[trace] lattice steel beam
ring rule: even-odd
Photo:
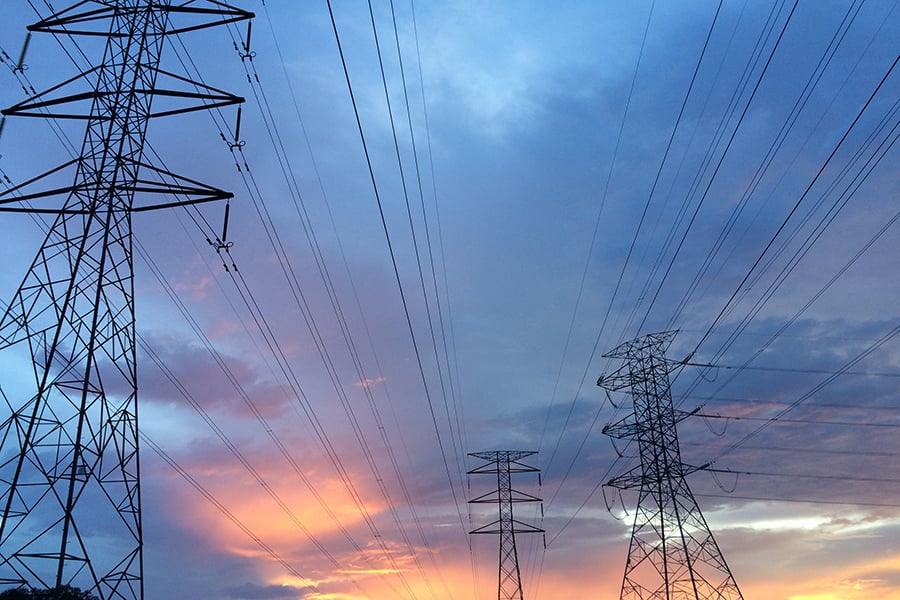
[[[105,36],[107,45],[100,65],[2,112],[7,115],[84,119],[87,124],[80,157],[0,194],[0,210],[52,214],[52,221],[43,243],[19,287],[0,317],[0,351],[26,345],[33,364],[34,386],[32,395],[10,387],[1,391],[6,410],[0,428],[0,586],[55,587],[72,584],[105,599],[143,599],[143,564],[132,238],[132,214],[136,211],[231,197],[228,193],[147,165],[143,157],[148,123],[155,116],[242,102],[241,98],[174,76],[189,90],[173,91],[161,85],[160,58],[165,36],[254,16],[221,3],[186,0],[82,1],[28,28],[33,31]],[[152,101],[163,94],[189,103],[182,108],[153,113]],[[71,185],[47,189],[42,184],[72,170]],[[169,21],[173,15],[191,17],[191,24],[179,27]],[[161,204],[154,199],[160,194],[176,194],[174,201]],[[154,198],[147,206],[138,205],[137,196]],[[78,86],[89,90],[77,93],[68,90]],[[47,203],[62,197],[62,206]]]
[[[513,504],[525,502],[541,502],[540,498],[511,488],[511,477],[513,473],[540,472],[537,468],[521,463],[522,459],[537,453],[533,451],[490,451],[472,453],[468,455],[488,462],[468,472],[470,474],[495,474],[497,478],[497,486],[495,490],[470,500],[470,503],[491,503],[498,504],[499,518],[495,521],[471,531],[470,534],[492,534],[500,536],[498,588],[498,600],[522,600],[523,594],[515,537],[515,533],[543,533],[544,530],[514,519]]]
[[[607,484],[622,489],[638,488],[638,501],[620,597],[624,600],[742,600],[742,595],[687,483],[686,475],[698,469],[682,463],[677,432],[677,423],[689,415],[674,410],[668,375],[681,364],[667,359],[664,354],[677,332],[670,331],[648,335],[623,344],[603,356],[624,359],[626,363],[615,372],[599,378],[597,385],[612,391],[630,389],[633,400],[633,412],[617,422],[606,426],[603,432],[611,437],[632,439],[638,442],[640,465],[610,480]]]

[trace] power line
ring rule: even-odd
[[[282,565],[288,573],[305,582],[306,586],[320,594],[322,593],[314,582],[300,573],[298,569],[291,564],[269,545],[262,540],[258,535],[225,506],[194,477],[179,464],[145,433],[141,432],[140,439],[222,514],[275,561]]]
[[[719,453],[709,464],[713,464],[757,435],[770,425],[783,418],[783,416],[811,397],[841,375],[842,370],[849,370],[888,341],[900,333],[900,324],[864,350],[849,360],[842,369],[825,379],[809,391],[801,396],[776,415],[768,419],[761,425]]]
[[[380,194],[359,113],[340,39],[334,14],[330,0],[327,1],[330,18],[352,104],[373,190],[381,219],[382,226],[391,259],[394,274],[416,360],[419,373],[442,458],[443,465],[463,533],[465,528],[459,499],[450,469],[447,451],[440,431],[434,406],[424,369],[424,362],[416,340],[408,303],[400,277],[396,254],[391,239]]]
[[[832,420],[796,419],[777,417],[762,417],[732,416],[701,413],[696,413],[697,416],[703,417],[709,419],[723,419],[729,421],[736,421],[764,422],[768,425],[779,423],[785,423],[811,425],[830,425],[881,428],[900,428],[900,423],[883,423],[861,422]]]
[[[696,345],[694,353],[709,336],[727,311],[731,307],[733,302],[768,252],[773,246],[803,202],[807,198],[815,184],[823,174],[828,166],[874,99],[884,84],[888,79],[900,58],[899,56],[892,64],[848,127],[829,155],[776,231],[753,264],[742,279],[730,297]]]
[[[684,366],[691,366],[712,369],[747,371],[756,371],[807,374],[825,374],[830,375],[835,373],[835,370],[804,368],[797,368],[766,366],[760,366],[740,365],[706,364],[691,362],[686,362]],[[840,374],[847,376],[880,377],[893,378],[900,378],[900,373],[892,372],[864,371],[844,371]]]
[[[883,483],[900,484],[900,479],[842,475],[830,475],[808,474],[788,473],[753,471],[724,470],[723,473],[727,474],[732,473],[737,475],[767,477],[774,477],[794,479],[808,479],[826,481],[839,481],[850,482],[873,483]]]
[[[647,42],[655,6],[655,0],[651,4],[644,29],[640,48],[629,88],[629,92],[618,131],[611,161],[606,176],[603,190],[600,196],[600,203],[591,243],[582,275],[582,279],[570,322],[569,331],[549,404],[540,440],[541,446],[548,425],[569,342],[576,318],[579,302],[587,275],[591,256],[595,247],[612,176],[629,113],[640,68]],[[574,411],[577,400],[585,381],[596,353],[626,268],[629,259],[649,205],[645,205],[644,210],[613,292],[607,309],[585,366],[576,392],[573,396],[561,430],[544,468],[545,473],[549,472]]]
[[[854,506],[861,506],[881,508],[900,508],[900,504],[853,501],[839,501],[803,498],[789,498],[769,496],[753,496],[729,494],[705,494],[697,493],[695,497],[701,497],[722,499],[773,502],[795,503],[819,505]]]
[[[741,196],[740,200],[732,212],[725,226],[719,234],[712,248],[708,251],[701,267],[695,275],[690,285],[675,309],[669,323],[669,327],[682,311],[698,287],[702,279],[709,269],[715,256],[719,254],[728,236],[733,230],[739,219],[788,136],[841,44],[861,7],[856,5],[855,3],[848,7],[840,26],[834,33],[828,47],[814,70],[811,74],[794,105],[782,124],[780,129]],[[664,283],[663,279],[658,287],[651,304],[643,318],[645,323]]]
[[[193,61],[189,56],[189,60],[192,65],[194,65],[194,66],[196,70],[196,67],[193,62]],[[361,553],[362,551],[357,545],[357,550]],[[283,453],[285,451],[284,447],[280,446]],[[266,428],[271,434],[271,429],[267,427]],[[184,48],[184,51],[187,52],[186,47],[185,49],[182,43],[182,48]],[[320,503],[324,504],[320,497]],[[184,61],[182,61],[182,65],[185,66]],[[192,214],[191,216],[192,220],[194,218]],[[158,273],[157,273],[160,277],[162,275]],[[277,440],[276,441],[276,445],[278,445]],[[380,537],[377,534],[376,535],[376,537]],[[209,241],[209,238],[207,238],[207,241]],[[327,509],[327,504],[326,506],[326,511]],[[195,222],[196,224],[196,220],[195,218]],[[346,530],[344,530],[345,532],[346,534]],[[224,134],[223,137],[224,139]],[[199,222],[198,225],[199,227]]]
[[[751,451],[776,452],[798,454],[819,454],[845,456],[881,457],[883,458],[900,456],[900,452],[870,451],[846,449],[827,449],[819,447],[813,448],[777,446],[772,445],[758,446],[742,445],[743,450]],[[717,450],[722,450],[725,446],[715,444],[692,442],[687,446],[692,447],[702,447]]]
[[[573,328],[577,311],[587,274],[591,255],[598,236],[599,227],[614,163],[617,155],[640,64],[640,57],[646,44],[650,21],[653,11],[651,7],[641,46],[639,57],[632,80],[630,91],[606,183],[588,257],[585,266],[569,329],[548,412],[545,418],[544,431],[549,421],[550,411],[555,397]],[[642,223],[650,204],[679,128],[706,54],[722,8],[722,2],[719,2],[707,32],[704,43],[698,58],[665,150],[662,157],[641,218]],[[615,289],[580,382],[553,452],[547,464],[548,469],[560,444],[574,409],[576,400],[586,379],[589,366],[592,362],[601,338],[623,275],[627,266],[628,258],[626,258]],[[589,429],[568,466],[565,473],[547,506],[551,506],[571,473],[597,418],[596,416]],[[632,242],[632,249],[640,232],[641,224],[639,224]],[[604,400],[597,412],[597,417],[606,405]],[[542,430],[541,441],[544,435]]]

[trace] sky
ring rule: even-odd
[[[628,416],[630,397],[594,385],[623,362],[601,356],[621,343],[652,332],[679,330],[666,356],[686,363],[670,375],[675,407],[693,414],[677,424],[683,463],[700,467],[687,480],[744,597],[771,600],[900,600],[900,420],[896,412],[900,362],[898,167],[900,5],[886,0],[809,2],[432,2],[235,0],[255,14],[248,52],[234,50],[248,39],[245,23],[182,34],[164,45],[161,68],[244,97],[237,142],[235,106],[152,120],[145,155],[154,164],[232,193],[225,253],[206,241],[222,234],[224,203],[134,214],[134,229],[145,595],[149,599],[312,600],[493,598],[497,591],[498,537],[466,533],[496,519],[495,508],[466,502],[491,490],[491,477],[465,474],[481,464],[469,452],[527,449],[541,474],[514,475],[513,486],[544,501],[515,505],[516,517],[547,532],[516,537],[526,599],[619,598],[637,494],[602,485],[639,464],[635,447],[602,434],[604,426]],[[33,34],[20,72],[14,72],[28,25],[51,11],[42,0],[1,0],[0,105],[10,106],[24,99],[23,81],[41,92],[102,57],[102,40]],[[10,116],[0,135],[0,175],[8,188],[64,162],[80,147],[84,124]],[[0,213],[3,247],[0,298],[11,299],[42,242],[40,226],[26,215]],[[7,396],[29,396],[28,355],[16,346],[2,350],[0,385]]]

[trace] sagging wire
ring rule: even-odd
[[[707,469],[719,489],[728,494],[735,492],[738,485],[740,475],[745,473],[735,471],[719,469]],[[734,482],[730,487],[726,487],[719,478],[719,473],[734,475]]]
[[[616,444],[616,439],[612,437],[609,437],[611,444],[619,459],[628,458],[635,458],[632,456],[626,455],[625,451],[620,450]],[[627,449],[627,445],[631,444],[625,444]]]
[[[712,415],[701,414],[702,421],[708,430],[714,435],[718,437],[722,437],[727,431],[729,422],[729,418],[723,417],[719,413]],[[712,426],[710,419],[712,418],[718,418],[723,420],[724,424],[720,432],[716,431]],[[698,409],[702,408],[702,404]]]
[[[622,490],[617,488],[618,503],[622,508],[623,515],[621,518],[617,516],[613,510],[616,506],[610,503],[607,495],[606,488],[609,486],[603,485],[601,487],[601,491],[606,508],[608,513],[617,521],[624,522],[630,515],[624,502],[622,495]]]

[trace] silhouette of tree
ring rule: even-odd
[[[90,593],[67,585],[49,589],[34,589],[20,588],[8,589],[0,593],[0,600],[98,600],[98,598]]]

